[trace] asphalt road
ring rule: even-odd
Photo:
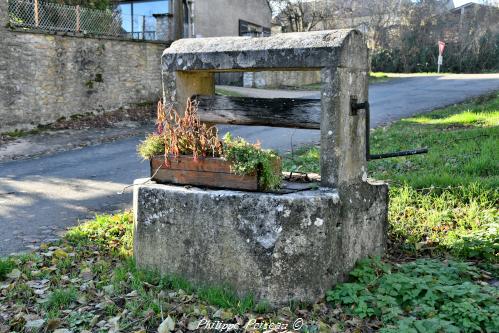
[[[139,160],[135,152],[135,147],[143,135],[114,142],[58,153],[40,158],[0,163],[0,229],[2,233],[0,240],[0,256],[24,250],[30,246],[55,238],[68,226],[75,225],[78,221],[93,217],[96,213],[109,212],[131,207],[132,200],[130,190],[123,194],[118,194],[124,186],[131,183],[134,179],[148,176],[148,163]],[[468,98],[499,89],[499,73],[489,75],[462,75],[418,77],[399,79],[370,87],[370,97],[373,126],[462,101]],[[291,141],[296,144],[316,142],[318,138],[318,131],[281,129],[258,127],[223,127],[227,130],[251,140],[259,139],[264,146],[285,150],[289,149]],[[287,92],[237,89],[249,95],[267,97],[319,97],[318,92]]]

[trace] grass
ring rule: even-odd
[[[15,139],[16,138],[21,138],[25,137],[29,135],[34,135],[39,134],[49,129],[42,125],[39,125],[37,128],[29,130],[21,130],[17,129],[13,131],[5,132],[0,134],[1,135]]]
[[[379,153],[410,149],[417,147],[429,147],[429,153],[424,155],[377,160],[369,163],[370,175],[375,178],[386,180],[390,183],[390,206],[389,210],[390,236],[393,241],[407,250],[426,253],[437,251],[447,252],[460,257],[472,259],[486,259],[497,263],[499,248],[498,217],[499,189],[499,96],[496,94],[396,122],[386,127],[374,130],[371,134],[371,153]],[[284,160],[284,169],[319,173],[319,149],[315,147],[303,147]]]
[[[255,318],[261,321],[293,323],[296,318],[304,318],[305,325],[300,332],[355,332],[368,331],[399,332],[493,332],[499,329],[497,289],[492,283],[499,274],[497,258],[497,178],[498,168],[491,168],[498,158],[490,145],[497,145],[497,120],[499,109],[499,96],[493,96],[400,121],[387,127],[375,130],[373,144],[376,151],[402,149],[423,145],[430,146],[430,155],[370,162],[369,167],[373,175],[390,181],[390,233],[392,249],[401,246],[410,253],[410,258],[404,257],[401,264],[373,259],[362,260],[351,273],[349,282],[339,285],[327,293],[326,300],[313,304],[293,304],[272,310],[266,302],[256,303],[251,295],[240,297],[228,286],[196,285],[181,277],[138,269],[133,259],[133,218],[130,212],[114,215],[100,215],[93,220],[70,229],[61,241],[43,245],[36,252],[0,259],[0,315],[7,319],[0,326],[8,331],[24,331],[25,320],[23,314],[34,314],[48,323],[76,331],[108,332],[117,321],[121,332],[156,332],[164,318],[172,318],[179,330],[194,327],[201,318],[244,324]],[[284,163],[287,168],[318,172],[319,150],[313,147],[298,150],[292,160],[288,159]],[[441,254],[483,261],[480,266],[450,258],[441,261]],[[414,254],[434,255],[437,259],[410,260]],[[474,161],[470,156],[482,161],[478,172],[468,164]],[[99,327],[96,322],[107,323]]]
[[[489,287],[484,277],[490,279],[492,273],[461,263],[452,261],[440,262],[428,259],[400,265],[393,265],[370,259],[364,261],[351,273],[352,282],[340,285],[326,294],[329,305],[323,301],[313,304],[296,304],[273,309],[264,301],[257,303],[251,295],[240,297],[228,286],[210,286],[196,285],[181,277],[138,269],[132,257],[132,242],[133,224],[132,213],[98,216],[93,220],[70,229],[61,241],[42,246],[40,250],[31,254],[10,257],[9,269],[15,267],[23,273],[15,280],[10,279],[0,297],[0,312],[9,318],[4,324],[12,331],[24,331],[24,322],[19,320],[18,313],[35,313],[47,322],[76,331],[108,332],[112,326],[95,326],[96,322],[112,323],[118,320],[120,332],[156,332],[164,319],[170,317],[178,327],[195,327],[199,320],[206,318],[243,325],[258,317],[258,321],[292,323],[298,318],[303,318],[305,325],[300,332],[343,331],[377,330],[381,327],[387,332],[408,331],[424,327],[424,332],[451,331],[461,330],[469,333],[475,328],[492,331],[498,327],[496,297],[497,288]],[[43,287],[32,287],[41,283]]]
[[[45,306],[49,311],[54,310],[60,310],[68,307],[69,305],[77,300],[78,294],[77,290],[73,287],[65,289],[56,289],[51,293],[46,302]]]
[[[240,93],[233,91],[217,87],[215,90],[216,95],[232,97],[243,97],[244,95]]]
[[[369,83],[379,83],[386,82],[392,79],[389,75],[383,72],[370,72],[369,75]]]
[[[381,72],[370,72],[369,75],[369,82],[370,84],[377,83],[381,83],[389,81],[393,78],[388,74]],[[311,84],[304,85],[297,87],[291,87],[292,89],[303,90],[320,90],[321,88],[321,83],[313,83]]]
[[[0,258],[0,281],[6,278],[6,275],[12,271],[12,270],[15,266],[13,261],[8,259],[4,259]]]

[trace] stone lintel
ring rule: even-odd
[[[248,37],[222,37],[195,39],[182,39],[175,42],[163,52],[162,62],[164,71],[251,71],[274,70],[315,70],[325,67],[348,65],[346,60],[341,58],[341,53],[351,39],[363,39],[359,31],[347,29],[338,30],[279,34],[269,37],[256,38]],[[361,64],[363,70],[367,70],[367,63]]]

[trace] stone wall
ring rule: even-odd
[[[244,73],[244,87],[259,88],[265,88],[294,87],[298,87],[306,85],[319,83],[321,82],[320,71],[265,71],[263,72]]]
[[[89,112],[111,111],[148,102],[155,102],[160,98],[161,84],[160,61],[165,44],[119,40],[76,37],[14,31],[8,28],[7,0],[0,0],[0,132],[32,128],[39,124],[51,123],[62,117]]]

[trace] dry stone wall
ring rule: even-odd
[[[111,111],[156,101],[160,98],[161,84],[160,61],[162,52],[167,45],[158,43],[53,35],[12,30],[8,27],[7,0],[0,0],[0,133],[16,129],[25,129],[53,122],[60,118],[82,113]]]

